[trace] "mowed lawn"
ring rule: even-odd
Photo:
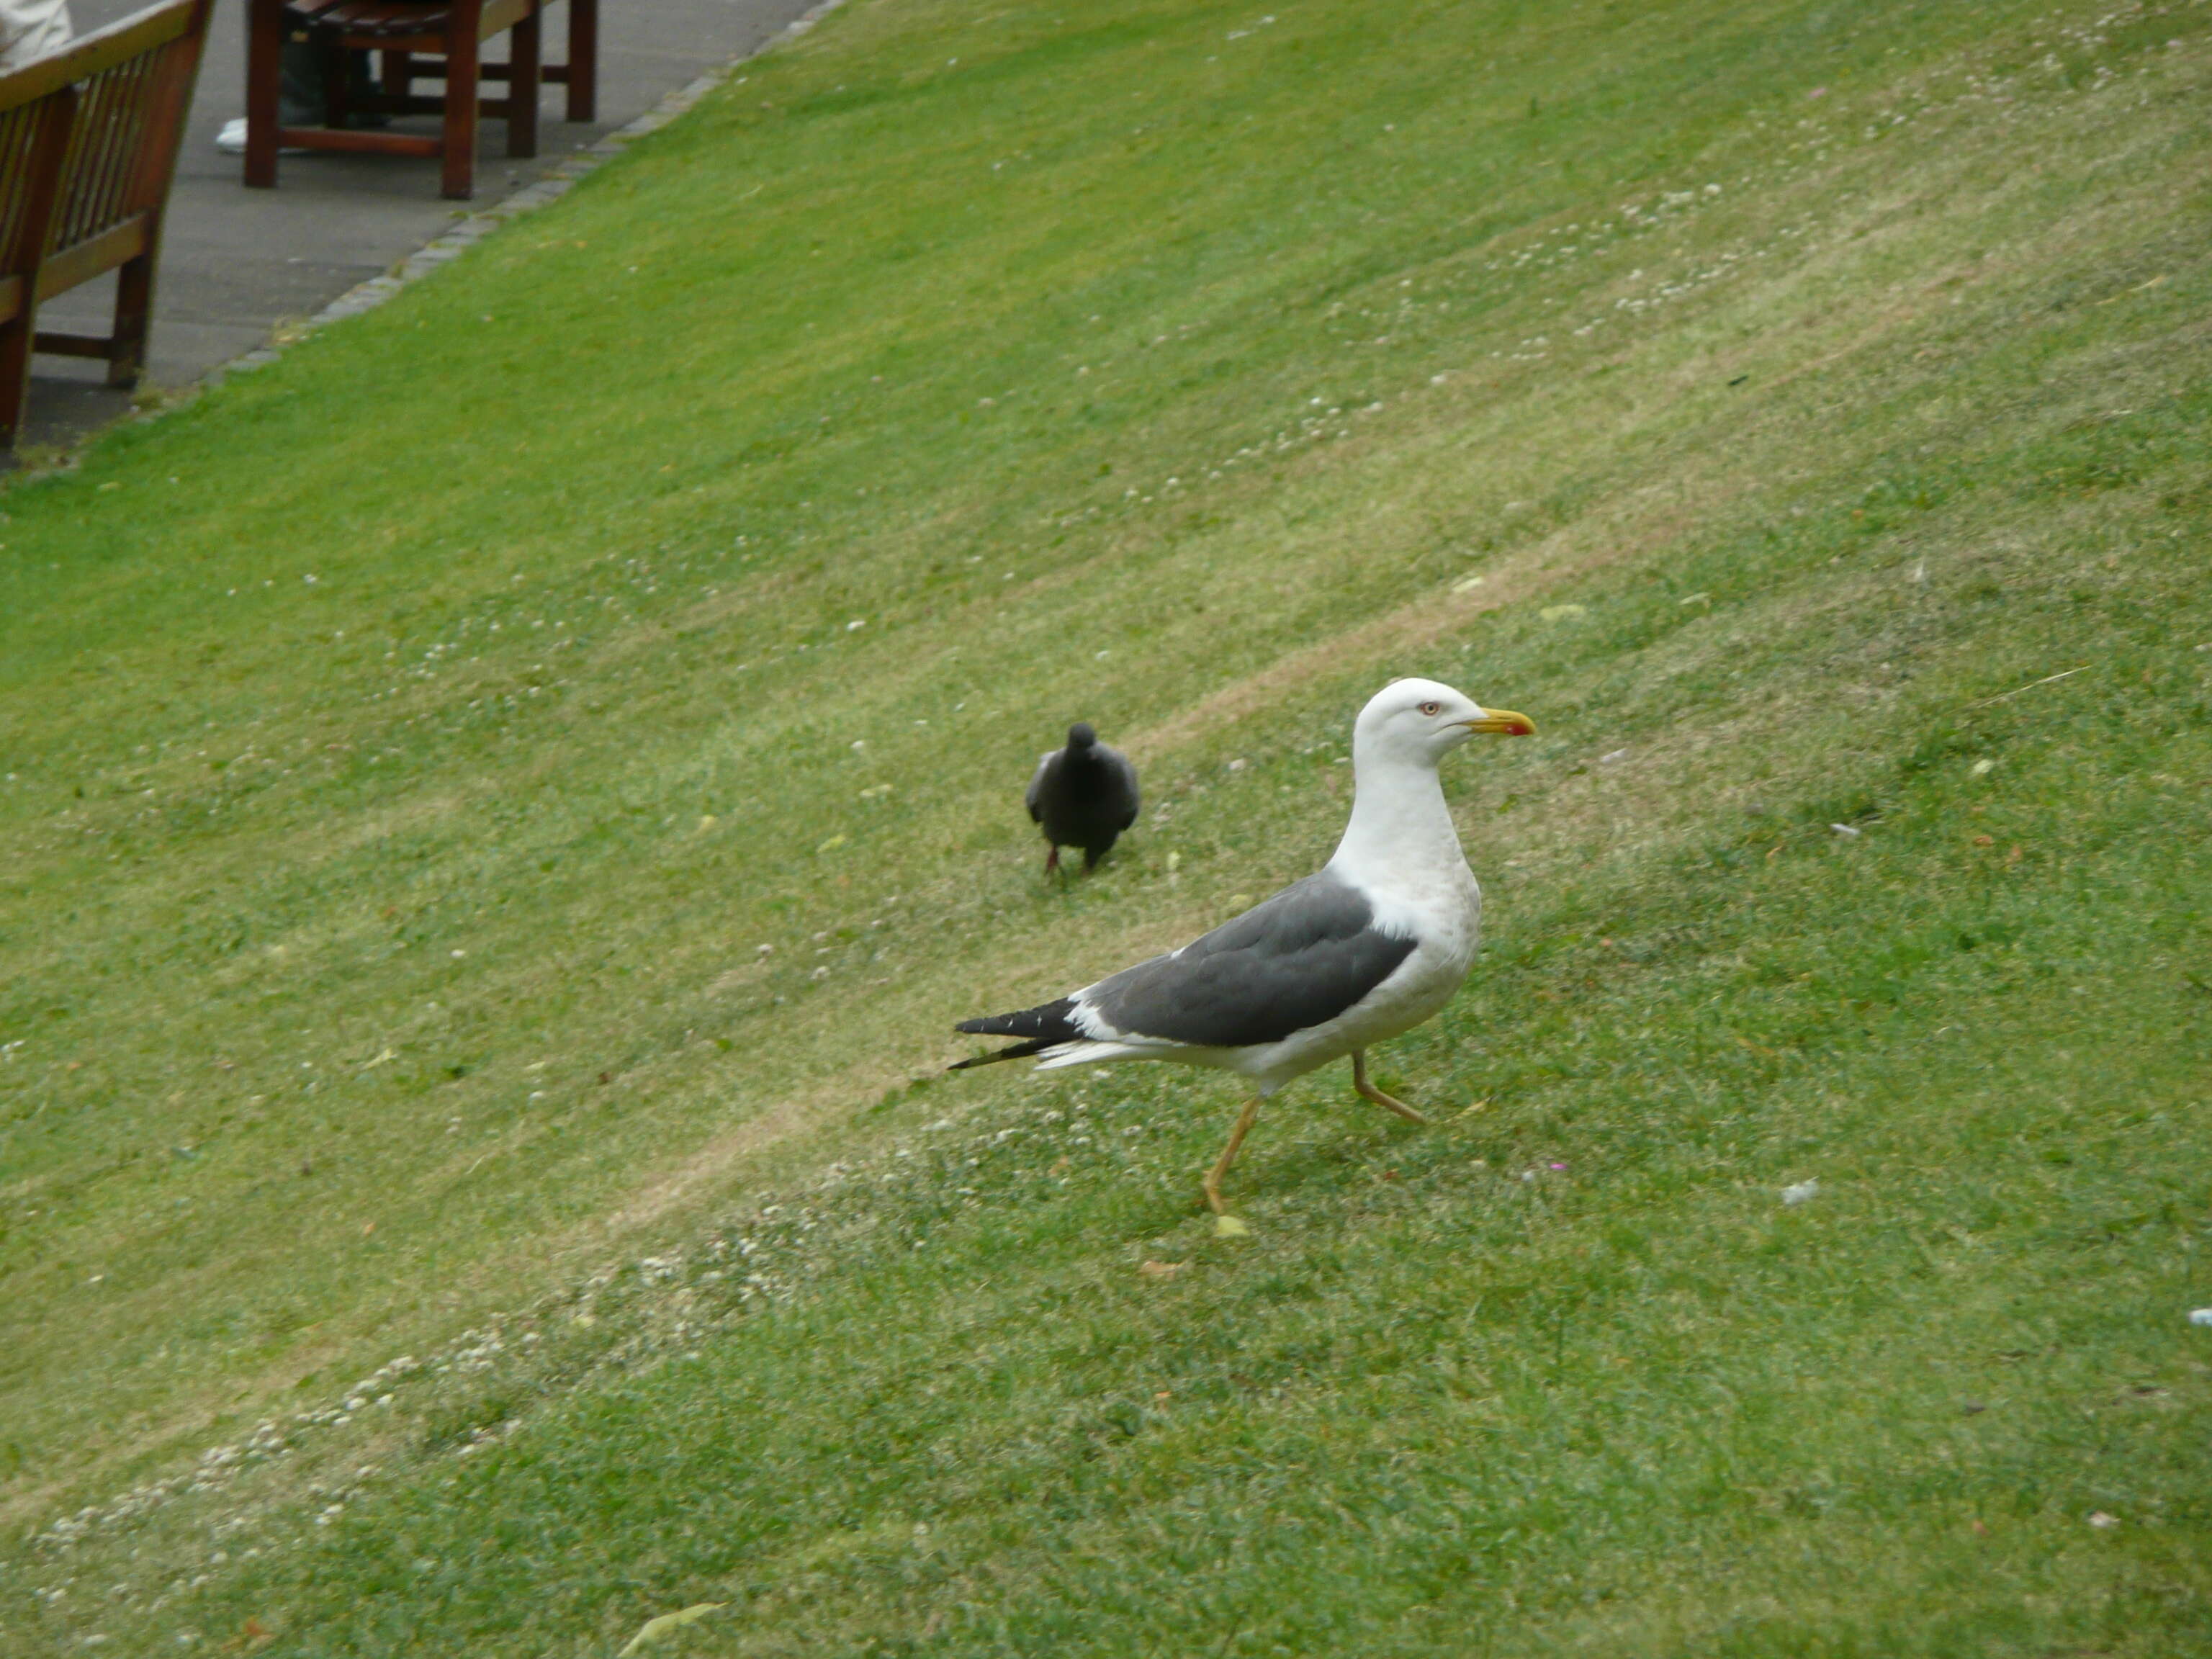
[[[611,1656],[656,1615],[720,1603],[643,1650],[728,1655],[2179,1655],[2212,1652],[2212,11],[2194,3],[1179,4],[855,0],[573,191],[372,313],[0,494],[0,1653]],[[1430,1127],[1389,1120],[1323,1073],[1271,1107],[1231,1182],[1250,1239],[1213,1239],[1196,1190],[1237,1103],[1225,1080],[1174,1071],[945,1076],[955,1019],[1054,994],[1218,921],[1327,857],[1349,800],[1349,720],[1376,686],[1411,672],[1534,716],[1535,738],[1471,745],[1445,775],[1488,904],[1488,954],[1449,1012],[1376,1057]],[[1146,814],[1095,877],[1051,884],[1018,797],[1035,757],[1082,717],[1139,759]]]

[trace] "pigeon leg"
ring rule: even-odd
[[[1208,1205],[1217,1217],[1217,1231],[1224,1235],[1244,1231],[1243,1225],[1227,1214],[1219,1188],[1220,1182],[1232,1165],[1245,1139],[1255,1121],[1264,1097],[1255,1093],[1245,1104],[1236,1122],[1228,1142],[1218,1161],[1206,1176],[1203,1184]]]
[[[1060,850],[1057,843],[1050,844],[1044,872],[1048,876],[1056,872],[1060,867]]]
[[[1366,1099],[1411,1121],[1425,1123],[1429,1121],[1421,1114],[1372,1085],[1368,1079],[1364,1050],[1356,1050],[1352,1054],[1354,1087],[1357,1092]]]

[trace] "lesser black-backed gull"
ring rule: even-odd
[[[1364,1051],[1425,1021],[1443,1007],[1463,981],[1478,950],[1480,892],[1465,860],[1437,772],[1441,758],[1475,732],[1527,736],[1534,725],[1520,714],[1486,708],[1440,682],[1410,678],[1387,685],[1360,710],[1353,733],[1354,805],[1346,832],[1328,866],[1179,950],[1127,969],[1041,1006],[961,1023],[960,1032],[1021,1037],[1022,1042],[955,1068],[1035,1055],[1048,1068],[1105,1060],[1164,1060],[1230,1071],[1247,1078],[1254,1089],[1203,1188],[1221,1233],[1246,1231],[1226,1210],[1219,1189],[1265,1100],[1296,1077],[1349,1054],[1356,1091],[1370,1101],[1418,1122],[1421,1115],[1369,1083]]]

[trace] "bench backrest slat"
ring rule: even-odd
[[[0,194],[0,278],[27,272],[37,264],[51,239],[59,181],[59,162],[64,155],[76,100],[76,90],[65,87],[38,101],[0,112],[0,177],[12,181],[14,186]]]
[[[54,237],[56,248],[66,247],[99,233],[129,214],[129,162],[137,151],[144,125],[143,94],[149,56],[110,67],[81,84],[81,106],[64,175],[64,212]]]
[[[197,67],[199,38],[191,33],[156,43],[132,56],[100,69],[78,83],[82,100],[64,174],[62,210],[50,247],[58,252],[91,239],[157,204],[167,194],[181,131],[181,92],[191,85]],[[187,9],[205,0],[184,0]]]
[[[0,112],[0,180],[10,181],[9,185],[0,188],[0,273],[15,269],[15,252],[18,232],[27,207],[27,186],[33,176],[33,151],[39,125],[39,105],[26,105]]]

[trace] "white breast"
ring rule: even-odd
[[[1388,892],[1369,892],[1378,925],[1394,934],[1413,937],[1416,947],[1389,977],[1345,1013],[1277,1043],[1237,1051],[1224,1064],[1259,1081],[1264,1092],[1352,1052],[1389,1039],[1426,1022],[1448,1003],[1468,974],[1479,948],[1480,888],[1461,859],[1455,880],[1446,871],[1411,884],[1394,882]]]

